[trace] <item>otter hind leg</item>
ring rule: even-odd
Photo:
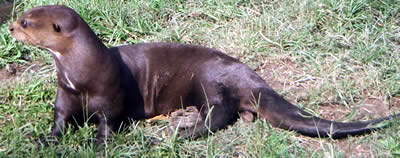
[[[254,117],[254,113],[253,113],[249,111],[244,111],[239,113],[240,117],[243,121],[243,122],[248,123],[253,122],[255,118]]]
[[[190,122],[186,121],[180,121],[184,123],[184,125],[183,123],[180,130],[178,133],[179,136],[183,138],[188,138],[195,139],[203,135],[214,132],[219,129],[224,128],[229,124],[230,124],[235,117],[235,116],[234,112],[230,112],[230,111],[225,109],[224,105],[220,104],[213,104],[208,107],[204,107],[203,106],[204,110],[200,110],[200,113],[193,113],[189,116],[190,118]]]
[[[194,139],[199,137],[203,135],[214,132],[219,129],[224,128],[238,118],[238,113],[239,99],[233,96],[231,90],[225,87],[221,84],[216,86],[204,87],[204,91],[203,94],[207,94],[207,97],[203,97],[202,100],[203,100],[202,104],[198,104],[197,109],[199,111],[191,110],[191,114],[184,117],[187,121],[180,120],[183,128],[179,129],[178,135],[183,138],[189,138]]]

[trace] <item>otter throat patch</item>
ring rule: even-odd
[[[59,61],[61,57],[62,56],[60,52],[55,51],[51,50],[53,49],[47,48]]]
[[[68,73],[66,72],[64,72],[64,75],[68,83],[68,87],[73,88],[71,89],[76,90],[76,87],[75,86],[71,81],[68,76]]]

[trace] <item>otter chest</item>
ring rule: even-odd
[[[69,77],[67,72],[64,72],[64,76],[67,83],[66,85],[70,88],[74,90],[76,90],[76,87]]]
[[[58,76],[59,80],[60,81],[58,81],[60,85],[65,86],[65,88],[67,88],[71,90],[76,91],[78,90],[76,86],[76,82],[75,84],[74,80],[72,80],[69,74],[67,73],[69,72],[67,72],[63,71],[65,72],[60,72]]]
[[[67,71],[61,71],[63,72],[59,72],[58,76],[60,80],[58,81],[61,83],[58,83],[66,86],[66,87],[75,91],[77,90],[77,89],[74,83],[71,79]],[[47,48],[53,55],[55,59],[57,67],[57,71],[60,71],[59,67],[63,67],[62,66],[60,62],[60,61],[62,57],[61,53],[48,48]]]

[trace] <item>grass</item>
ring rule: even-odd
[[[336,0],[306,1],[216,0],[199,1],[193,0],[131,0],[127,1],[75,0],[64,1],[48,0],[18,1],[12,14],[18,15],[35,6],[50,4],[63,4],[74,8],[90,25],[107,46],[111,46],[144,42],[175,42],[197,44],[219,49],[249,65],[254,69],[281,94],[297,105],[322,117],[343,121],[370,119],[400,111],[399,83],[400,79],[400,0]],[[386,129],[367,135],[338,140],[311,138],[271,127],[261,120],[246,124],[240,120],[235,124],[212,135],[191,141],[163,135],[162,129],[167,125],[169,121],[160,121],[155,124],[137,120],[130,130],[119,133],[101,150],[96,150],[89,142],[95,135],[95,128],[91,125],[86,125],[73,132],[70,128],[58,145],[43,148],[36,145],[33,139],[50,132],[56,85],[55,71],[51,56],[46,51],[21,44],[12,39],[6,28],[13,19],[0,27],[0,66],[2,70],[16,64],[19,71],[15,77],[0,81],[0,157],[178,157],[230,157],[234,156],[247,157],[393,157],[400,156],[400,121],[396,120]]]

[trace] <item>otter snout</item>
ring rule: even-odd
[[[14,23],[16,22],[14,22],[10,24],[9,27],[9,31],[12,32],[14,31]]]

